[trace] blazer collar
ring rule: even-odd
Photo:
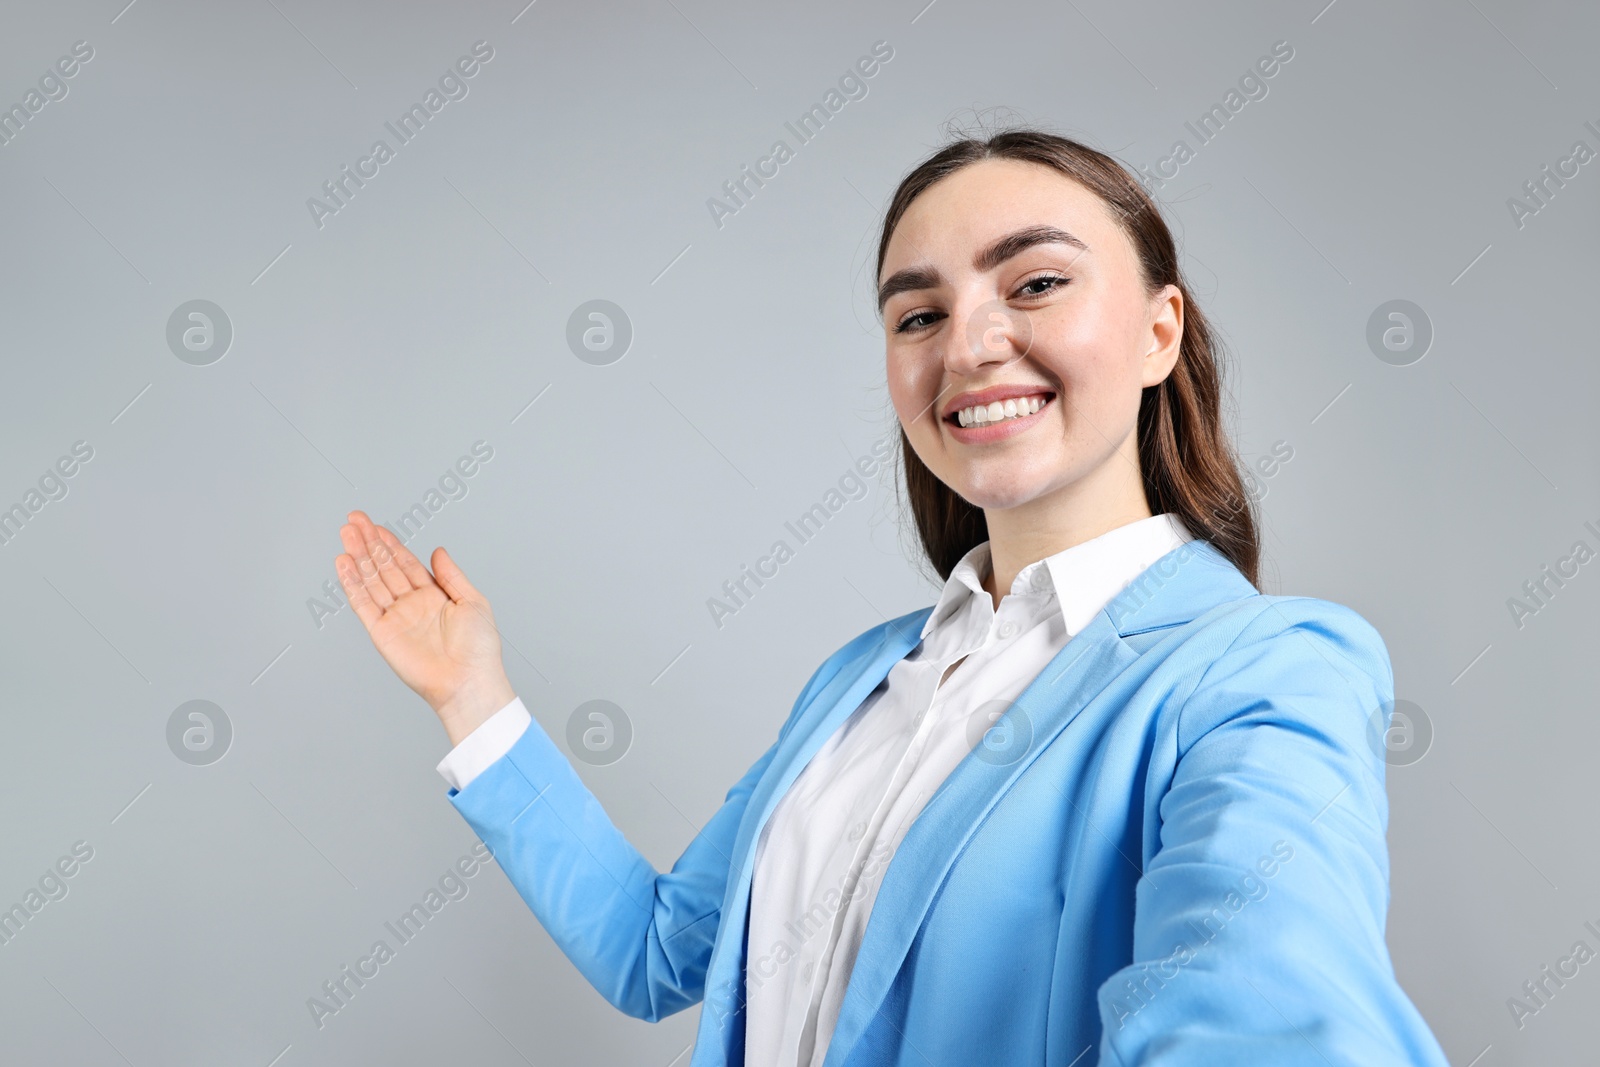
[[[988,812],[1058,733],[1139,654],[1121,638],[1192,620],[1211,608],[1258,592],[1207,540],[1191,540],[1160,557],[1107,603],[1022,692],[1002,718],[1011,720],[1010,736],[1025,739],[1016,758],[1003,762],[976,748],[955,767],[908,830],[884,873],[823,1067],[840,1067],[878,1010],[933,899],[955,859]],[[887,622],[858,638],[862,646],[816,694],[777,749],[767,771],[753,790],[733,848],[739,867],[729,882],[721,921],[725,929],[745,932],[756,842],[774,807],[814,754],[898,662],[920,643],[922,630],[935,609],[931,606]],[[724,936],[717,941],[707,972],[707,1008],[702,1013],[698,1039],[712,1051],[696,1064],[726,1064],[743,1048],[745,938]]]

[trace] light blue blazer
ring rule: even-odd
[[[1446,1065],[1440,1046],[1396,980],[1384,939],[1388,892],[1383,745],[1393,675],[1381,636],[1353,610],[1320,599],[1262,595],[1207,541],[1175,548],[1117,595],[1061,650],[927,802],[885,870],[824,1065],[1153,1065],[1176,1067]],[[704,1000],[691,1067],[743,1064],[747,918],[756,840],[776,803],[820,746],[917,643],[931,606],[867,630],[826,659],[806,684],[774,743],[736,784],[669,873],[658,873],[622,835],[546,733],[534,723],[506,755],[450,798],[561,949],[602,996],[628,1015],[655,1021]]]

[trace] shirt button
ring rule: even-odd
[[[1041,570],[1034,575],[1032,581],[1032,586],[1035,591],[1045,591],[1048,587],[1050,579],[1047,573]]]
[[[1009,620],[1001,624],[998,630],[999,636],[1003,638],[1008,638],[1012,636],[1017,632],[1017,628],[1016,624]]]
[[[866,826],[865,822],[858,822],[850,829],[849,838],[852,842],[859,841],[865,832]]]
[[[814,963],[807,963],[803,969],[802,976],[804,981],[809,982],[812,977],[814,969]]]

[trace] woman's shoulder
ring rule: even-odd
[[[1356,610],[1342,603],[1312,596],[1257,593],[1222,605],[1206,617],[1207,625],[1229,631],[1233,634],[1229,647],[1310,636],[1348,649],[1385,652],[1384,640],[1376,627]]]
[[[1152,651],[1205,665],[1203,673],[1211,677],[1238,669],[1240,661],[1270,655],[1278,659],[1337,654],[1365,672],[1387,677],[1390,669],[1386,646],[1376,627],[1354,609],[1340,602],[1310,596],[1263,593],[1208,541],[1189,542],[1147,570],[1104,608],[1121,636],[1141,654]]]
[[[1195,682],[1181,705],[1181,737],[1203,732],[1258,706],[1276,705],[1277,713],[1290,718],[1303,712],[1325,722],[1333,707],[1345,707],[1351,727],[1361,724],[1393,698],[1393,670],[1387,647],[1377,628],[1356,610],[1344,604],[1314,596],[1258,594],[1220,606],[1200,619],[1189,638],[1205,650],[1203,668],[1195,671]]]

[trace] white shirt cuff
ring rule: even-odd
[[[450,786],[459,791],[464,790],[470,782],[509,751],[532,722],[531,716],[518,696],[482,723],[453,747],[436,768]]]

